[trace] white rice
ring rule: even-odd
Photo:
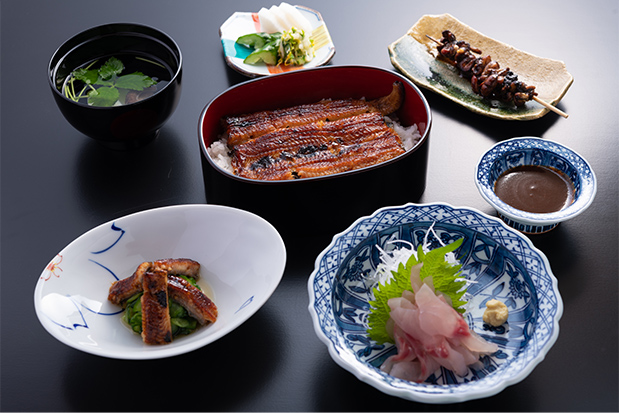
[[[385,118],[386,122],[400,137],[406,151],[410,150],[418,143],[421,137],[417,124],[413,124],[407,127],[402,125],[395,119],[386,116]]]
[[[226,171],[232,173],[234,173],[231,163],[231,158],[229,154],[229,149],[227,144],[227,140],[223,138],[212,143],[210,147],[207,150],[207,154],[208,153],[215,164]]]
[[[234,173],[231,162],[230,149],[227,144],[227,139],[223,137],[212,143],[208,149],[207,147],[207,152],[215,164],[227,172]],[[406,151],[408,151],[417,145],[421,137],[418,127],[415,123],[407,127],[401,125],[398,121],[387,116],[385,119],[386,123],[399,135]]]

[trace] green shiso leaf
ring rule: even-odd
[[[446,261],[445,257],[447,253],[455,251],[463,242],[462,238],[450,244],[424,253],[420,244],[417,253],[417,259],[413,253],[404,266],[401,262],[396,271],[392,271],[393,276],[389,281],[374,288],[374,300],[369,302],[371,307],[368,319],[368,332],[370,339],[380,344],[387,342],[394,342],[386,329],[386,324],[390,317],[389,299],[402,296],[403,290],[413,291],[410,278],[412,268],[417,264],[422,263],[420,274],[422,280],[431,276],[435,289],[450,297],[454,309],[462,314],[465,310],[461,307],[467,303],[461,299],[465,292],[464,288],[466,281],[456,279],[461,275],[461,264],[453,265]]]
[[[391,298],[401,296],[404,290],[413,291],[411,286],[410,277],[412,265],[409,267],[410,259],[405,267],[401,262],[397,272],[392,271],[393,277],[386,283],[374,288],[374,300],[370,302],[371,310],[368,319],[368,331],[370,338],[378,343],[393,342],[393,340],[387,332],[386,328],[386,324],[390,316],[390,308],[387,301]]]
[[[432,276],[433,283],[436,290],[441,292],[446,295],[451,299],[453,308],[460,313],[466,312],[462,307],[467,302],[462,300],[465,290],[466,281],[456,279],[460,277],[462,264],[453,265],[444,260],[447,253],[455,251],[462,243],[464,239],[460,238],[454,242],[445,246],[430,251],[424,255],[423,251],[417,253],[424,265],[421,269],[420,275],[422,280],[428,276]]]

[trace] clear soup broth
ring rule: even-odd
[[[152,96],[167,85],[172,80],[172,71],[164,62],[151,55],[126,53],[102,57],[84,64],[74,69],[62,83],[61,90],[64,96],[81,104],[92,106],[104,107],[124,105],[134,103]]]

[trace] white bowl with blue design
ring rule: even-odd
[[[480,194],[489,204],[495,208],[499,216],[509,225],[522,232],[531,234],[542,233],[552,230],[561,222],[568,220],[584,212],[592,203],[597,191],[597,183],[595,173],[587,161],[580,155],[573,150],[559,143],[549,140],[536,137],[520,137],[510,139],[497,143],[482,156],[475,170],[475,181]],[[548,213],[535,213],[519,210],[506,203],[498,197],[494,191],[495,182],[503,173],[511,169],[523,165],[531,165],[551,167],[565,174],[574,185],[575,192],[573,203],[559,211]]]
[[[286,262],[286,250],[280,235],[271,224],[256,215],[234,208],[212,205],[181,205],[148,210],[119,218],[101,225],[85,233],[56,254],[41,274],[35,288],[34,301],[36,313],[43,327],[60,342],[79,350],[100,356],[121,359],[154,359],[173,356],[200,348],[221,338],[244,323],[267,301],[280,282]],[[164,345],[145,345],[140,335],[135,333],[121,321],[122,309],[107,300],[109,289],[114,281],[131,276],[140,263],[165,258],[192,258],[201,264],[199,285],[218,307],[218,319],[212,324],[200,327],[190,335],[176,337],[172,343]]]
[[[256,64],[245,64],[244,59],[254,50],[238,44],[235,42],[240,36],[259,32],[260,25],[257,12],[234,12],[220,27],[219,32],[225,60],[229,67],[242,74],[249,77],[260,77],[289,71],[322,66],[327,64],[335,54],[335,47],[330,37],[326,24],[318,11],[303,6],[295,5],[294,7],[306,18],[315,33],[320,33],[325,39],[314,50],[315,55],[312,60],[301,66],[267,65],[261,62]]]
[[[563,306],[556,279],[544,254],[533,246],[529,239],[500,220],[470,208],[458,208],[442,203],[432,204],[411,204],[380,209],[370,216],[361,218],[344,231],[334,237],[330,245],[317,257],[314,270],[308,282],[310,302],[309,309],[317,335],[327,346],[333,360],[361,380],[390,395],[418,402],[431,403],[454,403],[491,396],[526,378],[543,359],[557,339]],[[417,247],[431,226],[434,232],[429,238],[433,248],[440,246],[436,236],[445,244],[464,237],[463,243],[455,252],[460,258],[463,275],[473,282],[468,289],[471,298],[464,316],[470,328],[485,339],[498,345],[499,351],[482,359],[483,367],[470,368],[466,377],[461,377],[441,367],[423,383],[415,383],[393,377],[381,371],[380,366],[387,357],[397,352],[391,343],[378,344],[370,339],[366,330],[373,284],[367,280],[367,275],[375,272],[380,261],[378,247],[388,251],[394,248],[390,241],[405,240]],[[482,321],[486,301],[493,298],[503,301],[510,311],[507,323],[499,327],[491,327]]]

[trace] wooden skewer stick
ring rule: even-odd
[[[536,96],[533,96],[532,99],[546,108],[555,113],[567,119],[569,115],[552,105],[540,99]],[[427,37],[431,40],[440,45],[442,43],[434,38],[426,34],[426,38]]]
[[[540,99],[536,96],[533,96],[533,100],[545,107],[551,111],[567,119],[569,115],[552,105]]]
[[[434,38],[426,34],[426,38],[427,37],[431,40],[440,45],[442,44],[441,42]]]

